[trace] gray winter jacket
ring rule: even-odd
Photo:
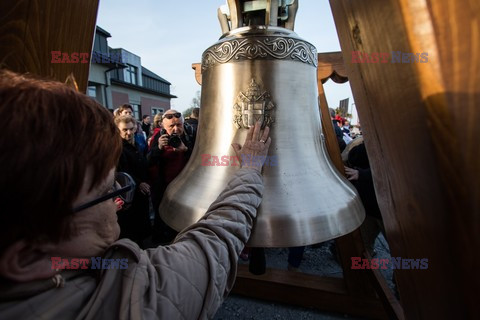
[[[180,233],[172,245],[143,251],[132,241],[125,239],[117,241],[106,252],[103,258],[118,259],[128,259],[128,269],[120,269],[75,271],[71,270],[61,272],[63,287],[57,287],[52,279],[14,285],[2,283],[0,287],[0,318],[5,319],[180,319],[211,319],[234,284],[237,266],[238,255],[248,240],[257,209],[260,204],[263,191],[263,183],[261,174],[251,169],[240,169],[234,176],[200,221]]]

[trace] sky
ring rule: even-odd
[[[215,43],[221,37],[221,30],[217,15],[217,9],[227,2],[223,0],[100,0],[97,21],[97,25],[109,32],[113,36],[107,40],[111,48],[123,48],[141,57],[142,65],[167,80],[171,83],[171,93],[179,97],[171,100],[172,108],[182,111],[190,107],[196,92],[201,90],[194,77],[194,71],[191,67],[192,63],[200,63],[203,51]],[[318,52],[340,51],[340,47],[328,0],[300,0],[295,22],[294,31],[302,38],[315,46]],[[349,84],[337,84],[330,80],[324,84],[329,107],[338,107],[339,100],[349,98],[349,107],[354,103]]]

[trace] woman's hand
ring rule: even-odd
[[[141,192],[145,195],[149,195],[150,193],[150,188],[149,184],[148,184],[144,182],[143,182],[139,184],[139,188]]]
[[[236,143],[232,144],[232,148],[233,147],[241,163],[241,166],[245,168],[251,168],[256,170],[260,172],[266,159],[268,152],[269,147],[271,143],[271,138],[267,135],[269,135],[269,126],[265,127],[262,135],[261,132],[261,122],[257,122],[254,127],[251,127],[248,132],[243,147]]]
[[[355,169],[350,168],[346,166],[344,166],[345,170],[345,172],[347,179],[351,181],[360,179],[359,178],[359,171]]]
[[[124,202],[121,198],[118,197],[114,199],[114,201],[117,206],[117,211],[119,211],[123,208]]]

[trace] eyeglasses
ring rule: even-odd
[[[126,173],[122,172],[117,172],[115,175],[115,181],[113,186],[112,191],[102,196],[80,206],[74,208],[73,212],[75,213],[93,206],[112,198],[119,197],[126,203],[131,203],[133,199],[134,194],[136,185],[132,177]]]
[[[171,119],[175,116],[176,118],[180,118],[181,117],[181,113],[177,112],[178,113],[174,113],[164,114],[163,116],[163,120],[164,118]]]

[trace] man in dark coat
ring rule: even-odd
[[[199,116],[200,108],[196,107],[198,108],[193,108],[192,112],[189,118],[185,119],[185,123],[186,123],[193,127],[194,130],[197,131],[199,120]]]
[[[151,117],[148,115],[144,115],[142,118],[141,126],[143,131],[144,132],[146,136],[145,135],[146,140],[149,136],[150,138],[151,130]]]
[[[120,238],[128,238],[139,244],[142,248],[142,241],[150,235],[151,227],[149,216],[149,206],[150,186],[147,182],[148,178],[148,164],[145,153],[141,152],[135,142],[134,136],[136,129],[136,120],[129,116],[119,116],[115,118],[115,123],[122,138],[123,146],[122,152],[117,167],[117,172],[126,172],[133,178],[137,186],[135,192],[132,204],[118,212],[118,222],[121,228]]]

